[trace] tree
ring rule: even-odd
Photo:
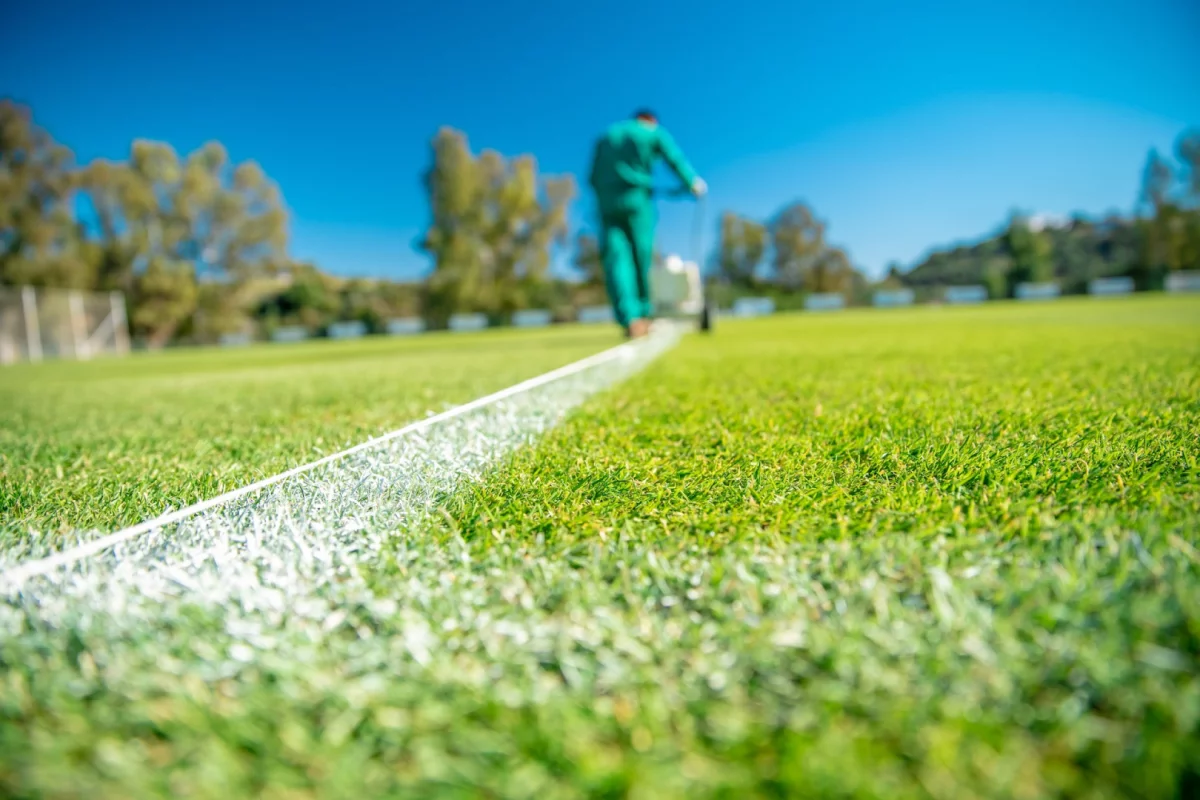
[[[881,287],[891,289],[902,288],[904,285],[904,277],[901,265],[896,261],[890,261],[883,279],[879,282]]]
[[[1143,177],[1139,200],[1142,207],[1149,211],[1151,215],[1156,214],[1161,207],[1169,201],[1174,175],[1170,164],[1161,157],[1156,149],[1151,149],[1147,157],[1147,161],[1143,171]]]
[[[90,265],[80,250],[81,238],[76,226],[71,203],[74,191],[73,158],[71,153],[34,122],[29,109],[7,100],[0,100],[0,284],[24,284],[49,287],[90,288],[94,280]]]
[[[252,299],[253,287],[247,284],[234,284],[223,281],[204,280],[197,283],[197,295],[195,311],[188,323],[180,328],[178,334],[187,334],[189,338],[198,343],[210,343],[218,341],[222,335],[249,332],[252,327],[250,313],[254,304]]]
[[[1111,215],[1093,220],[1078,216],[1065,226],[1045,229],[1041,232],[1051,243],[1052,274],[1061,281],[1063,291],[1084,292],[1090,280],[1097,277],[1128,274],[1138,258],[1141,236],[1133,220],[1119,215]],[[993,297],[1007,297],[1009,286],[1009,272],[1014,265],[1007,239],[1009,221],[1004,227],[972,244],[933,251],[921,262],[903,276],[904,283],[910,287],[931,289],[942,286],[977,284],[987,284]]]
[[[777,281],[786,289],[801,289],[814,293],[847,293],[855,286],[857,274],[844,251],[828,244],[825,239],[826,224],[816,218],[808,206],[802,203],[795,203],[785,207],[772,218],[768,225],[771,237],[772,261]]]
[[[464,134],[445,127],[433,138],[431,164],[423,177],[430,204],[431,222],[420,244],[434,259],[434,271],[428,283],[428,306],[439,317],[458,311],[506,312],[524,306],[530,286],[544,280],[554,245],[566,244],[568,207],[576,191],[572,177],[539,179],[536,162],[530,155],[507,159],[494,151],[486,150],[477,157],[472,154]]]
[[[136,194],[133,183],[139,178],[128,164],[98,159],[87,165],[79,174],[78,184],[90,210],[91,224],[88,240],[88,254],[96,272],[97,288],[131,293],[133,289],[135,264],[145,261],[148,238],[139,235],[129,223],[129,211],[126,206]]]
[[[382,302],[387,311],[387,319],[393,319],[419,316],[421,312],[420,303],[420,285],[413,283],[402,283],[386,281],[382,281],[375,287],[375,293]]]
[[[839,248],[828,248],[822,251],[804,277],[804,288],[811,293],[849,293],[854,287],[858,276],[845,252]]]
[[[1200,131],[1185,131],[1175,145],[1180,164],[1175,168],[1154,150],[1150,152],[1143,174],[1140,208],[1142,212],[1137,221],[1140,243],[1134,273],[1143,284],[1154,285],[1156,277],[1164,271],[1200,268],[1200,179],[1196,170],[1200,162]]]
[[[526,306],[528,294],[532,287],[544,281],[550,262],[552,246],[566,244],[568,207],[575,194],[574,179],[569,176],[539,180],[535,160],[529,156],[519,156],[509,161],[493,151],[485,151],[479,161],[485,177],[482,199],[485,252],[491,280],[492,311],[509,312]]]
[[[718,267],[721,273],[730,283],[749,288],[757,284],[759,268],[767,249],[767,228],[763,224],[731,212],[726,212],[721,216],[718,256]]]
[[[434,315],[444,317],[475,304],[481,292],[484,253],[477,222],[480,177],[464,136],[453,129],[442,128],[433,139],[431,164],[422,179],[430,202],[431,222],[419,245],[433,258],[434,269],[426,284],[427,294],[426,306]]]
[[[211,338],[222,332],[244,328],[250,304],[242,287],[258,276],[271,274],[286,260],[287,218],[279,191],[255,162],[231,163],[222,145],[209,143],[182,160],[168,144],[137,140],[125,162],[96,161],[77,169],[70,152],[34,123],[27,108],[0,100],[0,283],[83,289],[118,290],[127,294],[132,326],[155,347],[179,333]]]
[[[136,301],[133,308],[131,319],[135,332],[145,337],[149,346],[155,349],[164,346],[196,309],[198,291],[194,271],[190,264],[161,257],[153,257],[144,271],[135,278],[135,291]]]
[[[1035,227],[1025,218],[1015,214],[1011,218],[1004,238],[1011,256],[1012,264],[1008,272],[1009,291],[1019,283],[1041,283],[1053,279],[1053,252],[1050,240],[1045,231]]]
[[[168,213],[176,219],[181,236],[177,244],[179,255],[195,264],[198,274],[211,274],[241,280],[273,271],[286,260],[287,234],[287,217],[278,188],[271,182],[258,164],[252,161],[232,164],[222,144],[210,142],[188,156],[182,167],[178,185],[171,194]]]
[[[1191,209],[1200,204],[1200,129],[1192,129],[1184,132],[1177,141],[1176,150],[1178,160],[1181,164],[1181,173],[1185,180],[1185,200],[1183,204]]]
[[[776,280],[784,287],[793,290],[807,287],[811,280],[811,272],[817,265],[826,248],[824,239],[825,225],[817,219],[806,204],[795,203],[781,209],[768,223],[771,241],[772,264]]]
[[[267,320],[270,327],[281,325],[300,325],[311,331],[322,329],[335,320],[347,305],[335,280],[321,272],[312,264],[294,264],[289,267],[286,284],[276,293],[263,299],[258,307],[258,314]]]
[[[384,331],[388,320],[392,317],[387,301],[380,291],[378,281],[366,279],[350,279],[345,282],[340,290],[341,307],[339,315],[340,320],[352,320],[362,322],[370,333],[379,333]]]
[[[588,286],[600,286],[605,284],[605,276],[603,262],[603,256],[598,239],[593,233],[581,232],[577,235],[573,266],[583,274],[584,284]]]
[[[278,191],[254,162],[232,165],[220,144],[209,143],[182,160],[168,144],[140,140],[133,143],[127,163],[93,162],[80,172],[79,185],[89,201],[92,218],[90,251],[100,289],[119,289],[132,295],[134,316],[143,299],[141,275],[156,261],[176,279],[175,272],[187,268],[193,272],[193,281],[205,279],[196,304],[205,319],[198,328],[205,337],[242,328],[245,314],[239,288],[248,280],[274,271],[286,256],[286,217]],[[165,279],[161,273],[149,285],[161,285]],[[152,300],[161,307],[161,296]]]

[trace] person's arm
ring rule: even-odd
[[[694,190],[697,185],[699,177],[668,131],[659,125],[657,129],[657,148],[660,155],[685,185]]]

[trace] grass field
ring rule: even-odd
[[[582,328],[565,333],[494,332],[485,337],[467,335],[314,343],[229,350],[180,351],[119,361],[25,365],[0,372],[0,537],[31,527],[48,532],[71,527],[121,527],[223,492],[356,444],[452,404],[461,403],[613,345],[611,332]]]
[[[713,338],[690,336],[635,376],[592,398],[537,442],[444,494],[419,526],[383,530],[368,517],[360,534],[380,543],[370,560],[321,589],[341,604],[309,614],[298,604],[272,614],[172,597],[169,614],[128,624],[83,609],[47,622],[36,598],[0,607],[0,793],[16,797],[935,797],[1186,797],[1200,794],[1200,302],[1190,298],[1149,298],[794,316],[723,324]],[[79,525],[114,527],[241,483],[603,348],[612,334],[577,330],[532,335],[513,332],[468,338],[161,356],[112,365],[56,365],[0,377],[3,524],[9,537]]]

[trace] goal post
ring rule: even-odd
[[[45,289],[26,287],[0,287],[0,365],[26,361],[35,362],[47,359],[65,359],[84,360],[99,356],[128,354],[131,348],[124,295],[119,292],[93,292],[74,290]]]

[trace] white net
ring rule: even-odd
[[[102,293],[62,290],[36,289],[31,287],[0,287],[0,363],[9,364],[19,361],[39,361],[45,359],[86,359],[106,355],[122,355],[129,352],[130,344],[124,298],[120,292]]]

